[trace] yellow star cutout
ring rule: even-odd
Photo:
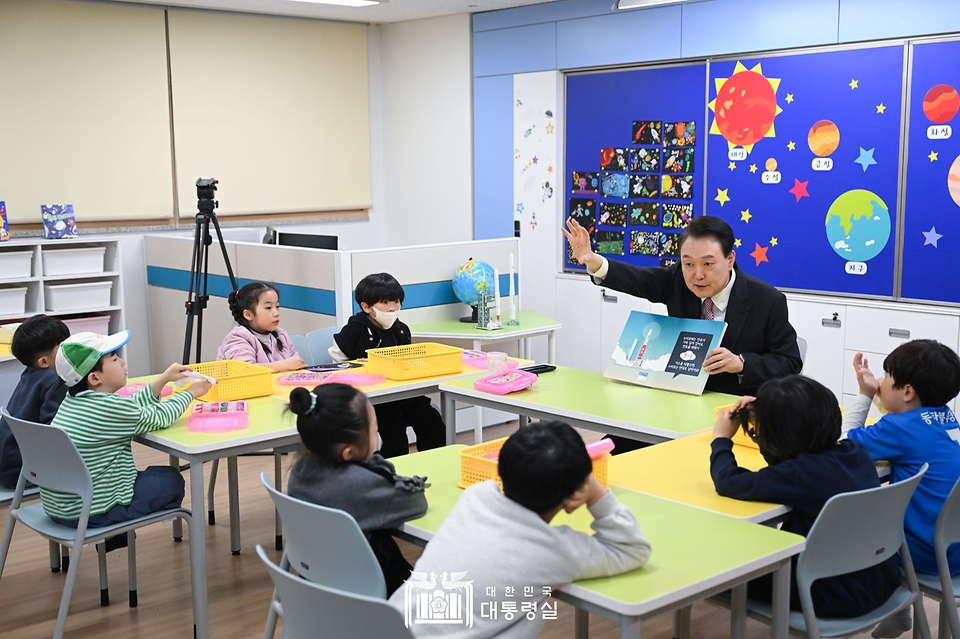
[[[770,241],[770,246],[777,246],[778,242],[778,238],[774,237],[772,237]]]
[[[719,189],[718,187],[717,191],[718,191],[717,195],[714,199],[719,202],[721,207],[727,202],[731,200],[728,195],[728,189]]]
[[[796,144],[794,141],[791,141],[787,144],[788,150],[792,151],[795,150]]]
[[[794,96],[792,93],[788,93],[785,98],[786,103],[792,103],[794,100]]]
[[[927,156],[930,160],[931,162],[939,160],[938,159],[938,153],[933,151],[931,151],[931,153]]]
[[[885,112],[886,106],[881,103],[876,107],[877,111],[878,114],[882,114]]]
[[[741,211],[741,221],[743,221],[749,224],[749,220],[753,217],[750,213],[748,208],[747,210]]]
[[[848,86],[850,86],[851,90],[859,88],[858,87],[858,80],[854,79],[852,79]]]
[[[554,130],[554,125],[551,124],[553,123],[548,123],[545,127],[545,128],[547,134],[552,134]]]
[[[734,246],[738,248],[742,246],[741,240],[738,237],[736,240],[735,238]]]
[[[755,164],[751,164],[749,168],[750,173],[755,173],[758,169],[757,165]]]
[[[731,171],[735,170],[736,166],[736,164],[734,161],[730,161],[728,165],[728,167]]]

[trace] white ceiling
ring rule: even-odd
[[[305,17],[368,23],[388,23],[464,13],[474,13],[550,2],[556,0],[393,0],[373,6],[355,8],[289,0],[133,0],[135,3],[232,11],[275,15]],[[132,0],[107,0],[129,4]]]

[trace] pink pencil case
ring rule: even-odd
[[[347,384],[353,386],[371,386],[385,382],[386,378],[382,375],[369,373],[340,373],[338,372],[320,382],[321,384],[332,383],[338,383]]]
[[[333,375],[333,372],[323,371],[296,371],[280,377],[276,381],[277,384],[291,386],[303,386],[316,385],[321,383],[329,377]]]
[[[488,369],[488,358],[486,352],[475,350],[464,350],[462,353],[462,364],[481,369]],[[518,367],[518,362],[508,359],[506,364],[508,369],[514,369]]]
[[[222,432],[245,429],[248,424],[248,403],[244,401],[237,401],[233,402],[214,402],[198,403],[193,406],[187,422],[187,430],[193,432]]]
[[[477,380],[474,383],[474,389],[498,395],[503,395],[524,389],[528,387],[537,381],[538,376],[532,373],[522,370],[516,369],[492,374]]]
[[[128,398],[132,396],[148,385],[147,383],[129,383],[114,393],[120,396]],[[172,387],[166,385],[162,388],[161,397],[165,397],[171,395],[173,391]]]

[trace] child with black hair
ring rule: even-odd
[[[59,319],[40,314],[25,320],[15,331],[11,345],[11,352],[25,368],[6,408],[11,416],[28,421],[45,424],[50,423],[64,398],[67,388],[60,380],[55,368],[55,360],[60,343],[70,336],[69,328]],[[11,490],[15,489],[22,467],[22,460],[19,447],[6,421],[0,417],[0,487]]]
[[[356,285],[355,298],[362,311],[350,317],[348,322],[334,338],[334,345],[328,350],[334,361],[365,358],[369,349],[412,344],[409,327],[397,318],[404,298],[403,288],[393,276],[387,273],[367,275]],[[422,451],[440,447],[446,444],[446,427],[438,411],[432,406],[428,397],[422,396],[375,405],[382,442],[380,453],[386,458],[402,455],[408,452],[407,426],[412,427],[417,436],[417,450]]]
[[[288,479],[288,494],[298,499],[345,511],[355,519],[367,538],[384,574],[388,595],[394,592],[409,577],[411,569],[392,536],[392,529],[426,514],[425,477],[405,477],[397,475],[393,465],[376,452],[377,418],[372,405],[363,393],[348,385],[333,383],[318,386],[311,391],[295,387],[290,395],[289,410],[297,415],[297,427],[303,445]]]
[[[464,579],[473,583],[474,592],[483,593],[493,587],[499,596],[508,587],[541,609],[547,597],[543,587],[559,588],[576,580],[609,576],[634,570],[646,564],[652,550],[632,513],[592,476],[592,461],[579,434],[564,422],[550,421],[524,427],[511,436],[499,451],[498,468],[503,490],[492,480],[475,484],[465,490],[416,563],[414,576],[465,571]],[[481,614],[481,597],[474,597],[473,627],[460,635],[476,639],[495,637],[536,637],[544,622],[539,614],[531,621],[522,611],[512,616]],[[593,516],[593,536],[565,526],[550,526],[550,522],[561,511],[572,512],[584,504]],[[450,629],[445,625],[413,624],[410,629],[416,637],[448,636]],[[396,592],[390,602],[401,609],[405,604],[404,593]]]
[[[136,469],[130,443],[137,435],[168,427],[183,414],[194,398],[208,393],[212,384],[206,379],[196,380],[185,390],[161,402],[159,397],[165,384],[183,378],[189,367],[174,363],[147,386],[130,397],[122,397],[115,393],[127,384],[126,364],[117,352],[130,338],[129,330],[107,336],[86,332],[74,334],[62,342],[56,356],[56,371],[68,388],[68,394],[51,423],[64,430],[75,444],[89,471],[93,484],[93,495],[88,525],[93,528],[125,522],[162,510],[179,507],[184,496],[184,480],[178,469],[170,466],[151,466],[142,471]],[[49,517],[61,525],[77,527],[83,502],[76,494],[41,488],[40,492],[43,509]],[[107,542],[107,550],[125,545],[125,536],[121,535]]]
[[[757,397],[746,396],[738,401],[733,411],[721,411],[714,426],[711,459],[711,474],[718,494],[731,498],[779,503],[789,506],[791,511],[783,523],[782,530],[806,536],[826,502],[836,494],[880,487],[875,465],[866,450],[851,440],[838,441],[841,434],[841,411],[833,393],[817,381],[799,374],[769,380],[760,386]],[[821,617],[852,618],[873,611],[889,599],[901,581],[894,557],[877,565],[854,573],[816,580],[811,589],[815,613]],[[741,425],[758,446],[769,466],[756,472],[739,467],[734,455],[732,437]],[[772,577],[768,575],[749,582],[748,593],[751,598],[770,601],[772,596]],[[791,584],[791,609],[800,610],[800,604],[795,578]]]
[[[252,282],[229,294],[228,302],[232,314],[238,326],[229,332],[217,352],[217,360],[236,360],[265,366],[275,371],[302,369],[304,364],[287,332],[279,328],[280,308],[278,290],[271,285],[263,282]]]
[[[960,393],[960,358],[948,347],[933,340],[921,339],[904,343],[892,351],[883,362],[885,377],[878,382],[861,352],[855,355],[853,362],[861,394],[848,406],[843,425],[847,438],[862,445],[874,460],[888,460],[892,466],[891,482],[899,482],[916,474],[925,463],[930,466],[919,483],[907,508],[904,521],[904,531],[916,572],[937,575],[933,541],[936,522],[945,501],[960,476],[960,427],[954,414],[946,404]],[[909,608],[893,621],[878,628],[874,637],[896,637],[910,629]],[[871,403],[878,399],[884,416],[873,426],[863,427]],[[952,574],[960,574],[960,544],[948,548],[947,559]]]

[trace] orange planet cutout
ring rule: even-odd
[[[721,134],[727,141],[736,146],[750,146],[761,140],[772,129],[777,111],[775,92],[768,79],[760,73],[753,71],[742,71],[729,77],[719,89],[715,105],[715,123]]]
[[[923,101],[923,112],[930,121],[936,124],[943,124],[954,118],[960,110],[960,94],[951,86],[942,84],[933,87],[925,95]]]
[[[765,164],[765,168],[767,172],[773,172],[777,170],[778,163],[777,163],[776,159],[771,157],[766,160]]]
[[[828,120],[822,120],[815,123],[811,128],[808,134],[808,146],[814,154],[819,157],[826,157],[832,154],[838,147],[840,140],[840,133],[838,127],[832,122]]]

